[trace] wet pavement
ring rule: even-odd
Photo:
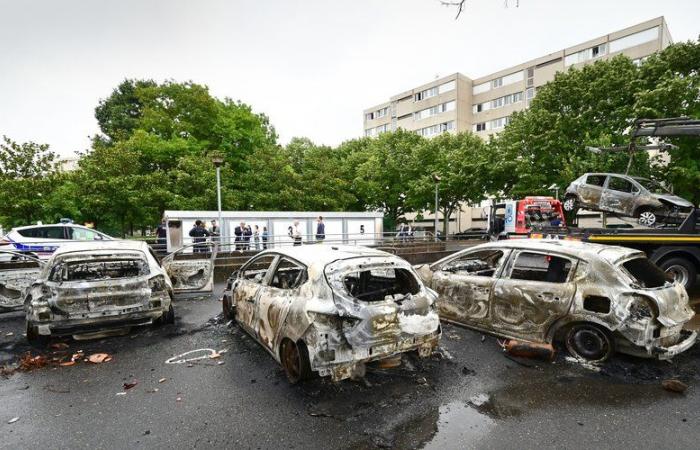
[[[441,351],[426,360],[407,355],[399,369],[369,369],[365,380],[335,383],[319,378],[298,386],[289,386],[280,367],[265,350],[237,328],[221,322],[217,298],[196,297],[176,300],[176,325],[139,329],[126,336],[90,341],[65,340],[69,349],[48,351],[48,356],[65,359],[77,351],[110,353],[113,360],[99,364],[80,362],[68,367],[51,364],[37,370],[0,375],[0,448],[221,448],[413,448],[440,449],[463,448],[532,448],[629,447],[696,448],[700,436],[700,347],[694,348],[669,363],[618,356],[602,367],[586,367],[559,354],[554,363],[507,358],[494,338],[453,325],[445,325]],[[24,341],[22,314],[0,315],[0,366],[15,361],[30,348]],[[225,350],[218,358],[166,365],[170,358],[195,349]],[[684,395],[663,390],[660,382],[673,376],[690,385]]]

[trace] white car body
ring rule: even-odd
[[[14,228],[0,240],[0,248],[5,246],[14,251],[31,254],[36,256],[41,259],[48,259],[54,251],[63,245],[69,242],[85,242],[113,240],[113,238],[105,234],[85,226],[68,223],[33,225]]]

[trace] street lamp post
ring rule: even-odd
[[[217,196],[218,218],[219,239],[221,240],[222,234],[222,225],[223,227],[222,218],[221,190],[221,184],[220,169],[223,164],[224,160],[223,156],[217,153],[213,153],[211,157],[212,162],[216,168],[217,190]]]
[[[436,243],[438,240],[438,232],[439,222],[438,215],[439,195],[438,188],[441,177],[437,174],[433,174],[432,177],[435,183],[435,217],[434,221],[435,239]]]

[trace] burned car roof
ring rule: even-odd
[[[284,247],[261,252],[260,255],[271,254],[280,254],[294,259],[308,266],[316,264],[321,265],[326,265],[338,260],[348,259],[362,257],[396,257],[393,254],[379,250],[367,247],[360,247],[340,245],[309,245],[305,246]]]
[[[57,257],[67,253],[91,251],[135,251],[148,252],[148,243],[141,241],[117,240],[111,241],[100,241],[74,242],[66,243],[54,252],[53,257]]]

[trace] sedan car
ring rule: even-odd
[[[459,252],[428,266],[421,266],[418,271],[425,282],[439,293],[438,308],[441,319],[507,338],[539,343],[563,342],[569,353],[580,359],[602,362],[617,351],[634,355],[668,359],[690,348],[696,340],[696,332],[684,331],[683,327],[695,314],[688,304],[688,296],[683,286],[670,280],[639,251],[627,248],[560,240],[523,239],[502,241],[479,245]]]
[[[47,262],[38,277],[31,285],[26,294],[25,303],[27,338],[32,343],[44,343],[49,337],[71,335],[76,339],[91,338],[128,332],[131,327],[156,323],[171,323],[175,320],[172,299],[172,286],[169,278],[145,242],[131,241],[106,241],[98,242],[66,244],[60,247]]]
[[[678,217],[680,213],[687,213],[695,206],[690,202],[671,193],[659,184],[651,180],[619,174],[607,173],[586,173],[571,183],[567,188],[563,205],[564,210],[568,212],[575,211],[578,207],[615,213],[625,216],[634,217],[638,219],[639,224],[650,227],[667,218]]]
[[[76,241],[95,241],[112,240],[113,238],[103,233],[87,227],[70,223],[60,223],[56,224],[34,225],[14,228],[0,240],[0,248],[5,248],[20,252],[26,253],[44,259],[48,259],[53,252],[59,247],[67,242]]]
[[[388,253],[363,247],[314,245],[263,251],[250,260],[230,277],[223,295],[224,317],[235,319],[241,327],[262,345],[283,367],[290,382],[295,383],[317,373],[322,376],[329,376],[336,381],[363,374],[366,363],[391,357],[401,353],[416,350],[421,357],[429,356],[438,344],[441,329],[434,303],[438,294],[424,286],[410,264],[404,260]]]

